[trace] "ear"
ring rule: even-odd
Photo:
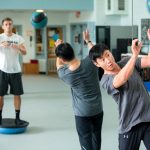
[[[93,62],[95,66],[100,67],[100,66],[97,62],[93,61]]]
[[[60,58],[61,63],[64,64],[67,62],[62,58]]]
[[[2,24],[2,28],[4,31],[4,26]]]
[[[64,63],[62,58],[60,56],[59,58],[60,62],[63,63]]]

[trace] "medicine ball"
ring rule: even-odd
[[[37,29],[43,28],[47,25],[48,19],[46,13],[42,12],[34,12],[32,13],[31,22],[32,26]]]

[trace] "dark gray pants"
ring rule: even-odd
[[[103,119],[103,112],[94,116],[87,117],[83,117],[75,116],[76,126],[76,127],[78,134],[81,147],[82,150],[100,150],[101,148],[101,131]]]
[[[140,144],[143,139],[143,142],[147,150],[150,150],[150,122],[146,122],[148,123],[141,123],[135,126],[128,132],[123,134],[119,134],[119,150],[139,150]]]

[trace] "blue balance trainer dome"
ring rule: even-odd
[[[16,125],[15,119],[8,118],[4,118],[3,120],[2,118],[2,123],[0,125],[0,134],[15,134],[22,133],[26,131],[27,127],[29,124],[29,122],[22,120],[21,123],[17,124]]]
[[[32,15],[31,19],[31,23],[34,28],[39,29],[43,28],[47,25],[48,19],[46,13],[42,12],[33,12]]]

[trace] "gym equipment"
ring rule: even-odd
[[[43,28],[47,25],[48,19],[46,13],[42,12],[33,12],[31,18],[31,23],[34,28],[39,29]]]
[[[9,118],[3,118],[0,126],[0,133],[3,134],[15,134],[22,133],[26,131],[27,127],[29,124],[30,123],[23,120],[22,121],[20,124],[16,124],[15,121],[15,119]]]

